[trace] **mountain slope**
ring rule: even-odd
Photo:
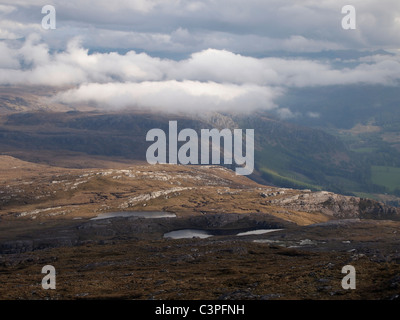
[[[0,96],[8,107],[4,107],[0,119],[0,152],[29,161],[66,166],[70,158],[81,157],[82,162],[71,161],[71,165],[79,167],[96,166],[83,160],[85,155],[98,158],[97,164],[101,161],[145,161],[146,150],[151,143],[146,142],[146,134],[150,129],[159,128],[168,133],[168,121],[175,119],[178,123],[178,129],[191,128],[199,133],[201,129],[224,128],[255,129],[255,170],[251,178],[258,182],[283,187],[323,190],[344,194],[375,198],[393,204],[397,203],[396,197],[383,194],[398,194],[399,186],[391,180],[392,175],[386,179],[380,172],[389,170],[396,173],[397,157],[396,144],[399,138],[387,130],[395,130],[394,124],[382,134],[382,138],[376,139],[376,132],[357,133],[356,137],[344,130],[342,134],[314,128],[310,128],[282,121],[274,118],[266,112],[257,112],[251,115],[210,113],[199,115],[189,114],[153,113],[142,110],[124,110],[116,111],[94,110],[88,111],[86,105],[74,110],[67,106],[52,106],[47,98],[53,93],[44,87],[35,94],[34,88],[2,88]]]
[[[103,212],[124,211],[164,211],[173,212],[180,216],[222,213],[257,213],[268,214],[299,225],[306,225],[341,218],[374,218],[397,219],[398,215],[397,210],[371,200],[364,200],[359,198],[339,195],[328,192],[313,192],[305,190],[271,187],[258,184],[244,176],[238,176],[231,170],[218,166],[146,165],[123,165],[116,163],[113,169],[70,169],[30,163],[7,156],[0,156],[1,165],[0,198],[1,218],[6,220],[31,219],[53,219],[92,218]]]

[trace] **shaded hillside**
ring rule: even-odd
[[[202,128],[238,128],[255,130],[255,172],[252,178],[258,181],[285,187],[310,188],[316,190],[327,190],[340,193],[350,193],[354,191],[371,191],[374,187],[369,180],[369,168],[361,163],[357,154],[349,151],[339,139],[320,130],[302,127],[269,118],[266,114],[258,114],[250,116],[239,116],[223,115],[215,113],[198,118],[186,116],[149,114],[138,112],[125,112],[115,113],[71,111],[67,112],[42,112],[16,113],[5,115],[0,118],[0,144],[3,154],[17,155],[28,160],[40,159],[39,153],[47,151],[60,152],[72,151],[92,155],[140,160],[144,161],[147,149],[151,143],[146,141],[146,134],[150,129],[159,128],[168,134],[168,120],[178,120],[178,130],[191,127],[199,133]],[[28,151],[35,155],[33,159],[26,155]]]
[[[250,116],[237,118],[237,122],[243,127],[255,128],[256,132],[256,167],[261,176],[262,181],[268,182],[287,187],[304,187],[319,190],[328,190],[341,193],[351,193],[356,190],[365,190],[372,187],[369,181],[369,167],[362,163],[358,155],[348,150],[344,143],[338,138],[321,130],[303,127],[269,118],[265,113]]]

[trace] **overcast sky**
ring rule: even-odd
[[[0,0],[0,84],[30,84],[74,87],[57,95],[54,99],[66,103],[80,103],[93,102],[102,107],[112,108],[131,107],[149,107],[179,110],[236,110],[273,109],[283,117],[291,116],[290,110],[276,104],[275,100],[293,87],[362,84],[397,85],[400,77],[400,0],[355,0],[351,1],[333,0],[209,0],[205,1],[153,0],[76,1]],[[56,30],[42,29],[42,7],[49,4],[56,8]],[[356,8],[356,30],[342,29],[342,7],[349,4]],[[352,50],[354,56],[343,58],[341,50]],[[387,54],[374,52],[381,49],[386,50]]]

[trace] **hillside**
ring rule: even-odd
[[[258,182],[282,187],[311,189],[369,198],[397,206],[400,187],[398,178],[399,156],[397,131],[398,133],[397,110],[392,118],[385,113],[368,120],[370,124],[354,123],[354,127],[338,128],[339,114],[323,121],[333,120],[332,125],[321,126],[316,123],[306,123],[307,127],[301,124],[301,120],[283,121],[266,112],[256,112],[250,115],[234,113],[225,113],[209,112],[202,114],[153,113],[134,109],[128,110],[108,111],[84,105],[71,107],[66,105],[56,104],[49,98],[58,91],[48,88],[2,86],[0,90],[0,149],[2,153],[30,161],[55,165],[67,165],[63,158],[76,157],[88,155],[102,158],[107,157],[109,161],[144,161],[147,148],[150,144],[145,141],[146,134],[150,129],[159,128],[168,131],[168,121],[175,119],[178,123],[178,129],[191,128],[198,132],[202,129],[223,128],[255,129],[255,170],[251,178]],[[61,153],[69,157],[60,157]],[[310,102],[310,108],[315,106]]]
[[[371,192],[369,168],[360,159],[356,153],[349,151],[341,140],[321,130],[302,127],[276,120],[264,113],[249,116],[212,113],[200,116],[168,114],[154,114],[137,111],[106,112],[98,111],[79,111],[51,112],[43,111],[9,113],[0,117],[0,146],[3,153],[30,161],[49,163],[61,152],[65,154],[74,153],[109,157],[111,161],[116,159],[145,160],[146,151],[150,143],[146,143],[146,134],[150,129],[159,128],[168,133],[168,121],[172,119],[178,121],[178,129],[191,128],[198,132],[202,129],[223,128],[255,129],[255,173],[250,177],[257,181],[283,187],[306,188],[317,190],[327,190],[339,193],[351,194],[356,191],[363,192]]]
[[[71,157],[65,160],[69,167],[59,167],[23,161],[9,156],[0,156],[0,295],[0,299],[155,299],[190,299],[196,289],[198,299],[391,299],[396,297],[399,253],[392,249],[398,246],[400,227],[398,210],[373,201],[326,192],[273,187],[259,184],[226,168],[217,166],[150,165],[142,163],[113,162],[96,157]],[[40,265],[53,264],[57,271],[57,290],[45,291],[40,288]],[[357,268],[358,291],[346,291],[341,286],[341,267],[349,262]],[[184,239],[165,238],[168,233],[187,229],[205,231],[210,235],[204,239],[195,236]],[[73,168],[85,162],[99,164],[97,168]],[[168,217],[151,218],[153,212],[168,213]],[[115,212],[126,216],[103,216]],[[85,278],[83,282],[76,282],[76,276]]]
[[[20,235],[17,226],[27,225],[22,229],[25,233],[30,225],[40,229],[42,224],[55,223],[68,224],[73,221],[82,219],[87,220],[109,212],[128,212],[137,211],[174,213],[178,218],[213,215],[254,214],[287,223],[302,226],[338,219],[399,219],[399,213],[397,209],[372,200],[340,195],[324,191],[315,191],[273,187],[258,184],[244,176],[238,176],[231,170],[218,166],[151,165],[106,163],[115,167],[103,168],[71,169],[27,162],[8,156],[1,156],[0,207],[0,218],[2,223],[0,240],[18,239]]]

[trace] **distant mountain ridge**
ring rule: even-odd
[[[191,128],[197,131],[214,128],[221,129],[255,129],[255,172],[249,177],[258,182],[281,187],[304,188],[315,190],[324,190],[347,195],[367,196],[377,193],[383,194],[389,192],[383,186],[375,184],[371,176],[371,164],[365,154],[348,149],[350,145],[340,137],[317,128],[306,127],[280,120],[265,111],[259,111],[251,114],[210,112],[202,114],[190,114],[154,113],[141,110],[102,111],[84,106],[80,110],[67,106],[54,106],[39,103],[51,95],[50,89],[43,88],[36,94],[34,88],[22,89],[2,87],[0,94],[0,108],[3,113],[0,117],[0,149],[2,153],[15,156],[30,161],[50,163],[50,152],[58,156],[68,153],[77,153],[103,157],[145,161],[146,150],[151,143],[146,142],[146,134],[150,129],[159,128],[168,133],[168,122],[175,119],[178,123],[178,129]],[[4,107],[6,101],[8,110]]]
[[[235,129],[233,128],[255,129],[255,160],[257,171],[256,178],[278,185],[282,182],[277,179],[279,174],[287,173],[297,177],[290,186],[289,179],[284,186],[309,187],[322,190],[324,186],[335,192],[341,190],[325,177],[328,171],[333,176],[338,175],[344,178],[357,174],[357,164],[353,162],[343,144],[336,138],[320,130],[305,128],[271,119],[266,114],[258,114],[251,116],[237,115],[233,116],[213,114],[208,118],[196,119],[192,116],[151,114],[136,112],[107,113],[103,112],[37,112],[14,113],[2,116],[0,127],[0,144],[4,152],[32,150],[69,151],[112,157],[124,157],[128,159],[145,160],[146,151],[150,143],[146,141],[146,134],[150,129],[159,128],[168,133],[168,121],[177,119],[178,129],[191,128],[199,132],[201,129],[222,128]],[[277,174],[271,174],[271,170]]]

